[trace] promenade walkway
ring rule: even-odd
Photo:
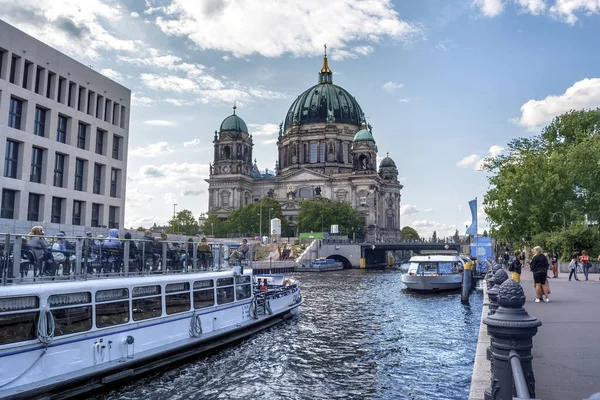
[[[557,279],[550,279],[551,292],[550,303],[535,303],[535,293],[532,274],[524,268],[521,280],[527,299],[525,308],[529,314],[538,318],[543,323],[533,341],[533,366],[536,383],[536,397],[545,400],[576,400],[587,399],[593,394],[600,392],[600,282],[597,274],[590,274],[590,281],[568,281],[568,274],[561,273]],[[584,274],[579,274],[580,280]]]

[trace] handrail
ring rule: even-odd
[[[515,387],[518,399],[531,399],[521,363],[520,355],[514,350],[509,351],[509,359],[510,363]]]

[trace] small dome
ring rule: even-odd
[[[374,143],[375,143],[375,141],[372,135],[372,133],[363,125],[363,129],[359,130],[355,135],[353,141],[355,142],[368,141]]]
[[[220,127],[220,131],[235,131],[244,132],[248,133],[248,129],[246,123],[240,117],[235,114],[236,107],[234,105],[234,113],[223,120]]]
[[[388,156],[386,156],[381,162],[379,166],[381,168],[389,167],[396,168],[396,165],[394,161]]]

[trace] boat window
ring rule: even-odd
[[[181,283],[167,284],[166,287],[165,292],[168,293],[179,292],[189,290],[190,286],[188,282],[183,282],[185,283]]]
[[[221,279],[217,279],[217,285],[218,287],[223,286],[227,286],[235,284],[233,278],[219,278]]]
[[[197,309],[208,307],[210,307],[214,305],[215,298],[214,293],[214,289],[211,288],[206,290],[200,290],[194,291],[194,308]]]
[[[92,324],[92,308],[90,304],[89,306],[83,306],[53,309],[51,311],[54,318],[55,327],[54,336],[59,336],[91,330]]]
[[[154,285],[152,286],[134,287],[132,293],[133,297],[139,297],[155,295],[161,294],[161,289],[160,285]]]
[[[438,271],[440,275],[447,275],[455,273],[458,273],[458,263],[448,262],[440,262],[438,265]]]
[[[49,296],[48,303],[51,308],[67,306],[80,304],[91,303],[91,292],[81,292],[79,293],[57,294]]]
[[[190,310],[190,293],[184,292],[186,293],[181,293],[169,295],[166,296],[166,310],[167,314],[171,314],[178,313]]]
[[[237,301],[247,299],[251,297],[251,288],[250,284],[247,284],[243,285],[236,285],[235,290],[236,295],[236,299]]]
[[[115,300],[126,299],[129,297],[129,291],[126,287],[121,289],[117,289],[101,290],[96,292],[95,297],[95,302],[103,302]]]
[[[4,298],[0,299],[0,312],[4,312],[17,311],[22,310],[35,309],[39,308],[39,297],[35,296],[28,296],[24,297],[20,297]]]
[[[237,276],[235,277],[235,281],[236,285],[244,284],[246,283],[250,283],[251,277],[247,275],[242,275],[244,276]]]
[[[229,286],[231,287],[222,287],[217,289],[217,304],[224,304],[229,303],[234,301],[234,290],[233,286]]]
[[[132,308],[133,320],[138,321],[158,317],[162,315],[162,297],[158,296],[156,297],[144,298],[132,300]]]
[[[0,345],[2,345],[24,341],[37,339],[37,327],[39,315],[39,311],[34,311],[32,312],[5,314],[0,314]]]
[[[194,287],[193,285],[194,290],[198,289],[207,288],[212,288],[214,285],[214,283],[212,279],[210,280],[206,280],[198,281],[194,282]]]
[[[129,300],[124,301],[120,301],[96,305],[96,324],[97,328],[101,328],[106,327],[123,324],[129,322]]]

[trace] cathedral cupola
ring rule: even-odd
[[[398,170],[395,163],[389,156],[389,151],[381,162],[379,166],[379,175],[382,179],[387,180],[394,180],[394,181],[398,179]]]
[[[248,133],[248,129],[246,124],[243,119],[236,115],[236,107],[234,104],[233,109],[233,114],[224,119],[220,127],[220,132],[228,131],[232,131],[243,132]]]

